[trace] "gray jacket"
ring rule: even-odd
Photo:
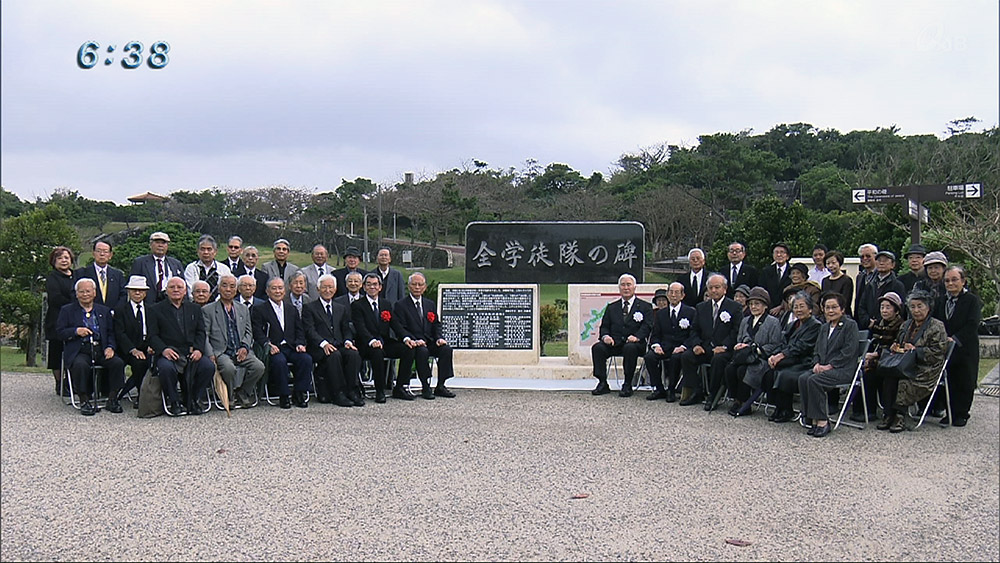
[[[743,381],[753,389],[761,388],[764,376],[770,368],[767,362],[768,357],[775,353],[782,346],[783,342],[781,327],[777,318],[765,313],[754,338],[750,337],[749,330],[753,317],[747,316],[742,319],[737,337],[737,343],[756,343],[760,350],[757,361],[748,366]]]

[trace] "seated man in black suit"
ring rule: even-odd
[[[201,307],[185,299],[188,289],[183,278],[173,277],[167,283],[167,299],[152,307],[147,324],[150,343],[157,356],[156,365],[162,388],[170,405],[170,412],[175,415],[181,414],[186,410],[177,392],[178,374],[185,374],[186,409],[191,414],[198,415],[202,412],[198,405],[198,400],[211,384],[215,370],[214,364],[205,354],[206,334]]]
[[[651,349],[644,358],[645,364],[654,385],[654,392],[648,396],[647,400],[665,399],[668,403],[676,401],[675,388],[679,378],[681,366],[681,356],[693,343],[692,335],[696,333],[696,309],[683,303],[684,291],[682,283],[674,282],[667,288],[666,295],[669,304],[656,312],[650,337]],[[662,372],[665,363],[668,384],[664,387]]]
[[[636,279],[630,274],[624,274],[620,276],[618,285],[621,299],[610,302],[606,307],[599,329],[599,341],[592,346],[592,357],[595,376],[598,380],[598,385],[592,392],[595,396],[611,392],[607,380],[607,360],[613,355],[622,355],[624,372],[622,386],[618,396],[627,397],[632,394],[631,382],[637,365],[638,357],[646,351],[646,340],[652,328],[653,311],[651,303],[635,297]]]
[[[409,295],[394,304],[393,313],[399,320],[399,327],[401,331],[396,335],[402,337],[403,344],[413,350],[419,379],[422,385],[421,396],[425,399],[433,399],[437,396],[454,399],[455,394],[446,387],[445,382],[454,375],[452,355],[452,349],[441,335],[441,321],[437,318],[435,302],[423,297],[426,286],[426,279],[423,274],[416,272],[410,275],[408,282]],[[429,360],[430,355],[438,358],[438,382],[432,393],[430,386],[431,372]],[[404,381],[402,372],[397,385]]]
[[[360,386],[359,374],[361,363],[361,357],[353,342],[353,331],[350,325],[350,310],[333,300],[336,290],[336,280],[331,274],[324,274],[317,279],[319,298],[303,306],[302,315],[308,351],[316,365],[316,385],[325,388],[323,394],[335,404],[345,407],[365,405]]]
[[[270,379],[278,388],[279,406],[284,409],[291,408],[288,383],[289,375],[288,361],[292,363],[292,369],[295,376],[294,389],[294,405],[300,408],[307,408],[306,396],[311,386],[313,365],[312,359],[307,353],[304,327],[294,307],[285,304],[285,284],[281,277],[273,277],[267,283],[268,300],[265,304],[252,307],[252,326],[255,344],[266,349],[270,359]]]
[[[694,345],[682,353],[683,382],[681,406],[695,405],[703,400],[705,390],[698,372],[699,368],[702,364],[710,364],[710,382],[723,382],[725,369],[732,357],[740,323],[743,317],[742,306],[726,296],[726,278],[718,273],[709,277],[706,293],[708,299],[696,307],[697,330],[692,341]],[[706,409],[710,409],[710,404],[706,404]]]
[[[82,278],[75,283],[76,301],[62,306],[56,322],[56,334],[64,342],[63,355],[63,364],[69,370],[73,386],[81,402],[81,415],[93,415],[99,410],[96,404],[90,402],[91,394],[98,392],[93,387],[93,379],[90,375],[92,366],[99,365],[104,367],[108,378],[109,392],[107,410],[114,413],[123,412],[117,397],[124,381],[124,362],[115,353],[116,342],[113,329],[111,310],[105,306],[95,303],[96,283],[88,278]]]
[[[140,275],[131,276],[125,287],[128,292],[128,299],[114,310],[114,321],[115,335],[118,347],[125,362],[131,369],[131,374],[119,394],[119,400],[132,389],[141,389],[141,385],[150,365],[154,353],[149,342],[147,324],[149,312],[144,306],[148,288],[145,278]],[[138,409],[138,401],[133,405]]]
[[[379,296],[382,289],[380,275],[371,272],[365,276],[363,285],[367,298],[357,300],[350,306],[358,344],[362,357],[370,362],[374,375],[377,403],[384,403],[387,373],[384,359],[398,358],[399,373],[398,382],[393,388],[392,397],[411,401],[415,397],[405,389],[405,383],[411,379],[414,354],[413,348],[407,346],[392,336],[403,332],[398,317],[392,314],[392,303],[386,298]]]
[[[237,283],[237,288],[238,294],[236,301],[246,306],[252,312],[254,306],[266,303],[266,300],[256,297],[257,283],[255,278],[247,273],[238,278]]]

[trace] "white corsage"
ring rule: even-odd
[[[633,315],[633,319],[637,322],[642,322],[644,317],[641,311],[636,311]]]
[[[724,311],[720,313],[719,318],[723,323],[727,323],[732,319],[731,315],[726,311]]]
[[[679,321],[678,326],[682,329],[688,329],[690,326],[690,321],[686,318],[681,318]]]

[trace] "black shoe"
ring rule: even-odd
[[[684,400],[680,401],[679,406],[687,406],[699,404],[704,402],[705,396],[701,393],[693,393],[689,398]]]
[[[402,386],[397,386],[392,389],[391,396],[394,398],[409,401],[413,401],[416,397]]]
[[[664,390],[658,389],[646,396],[646,400],[652,401],[666,398],[667,394]]]
[[[610,393],[611,389],[605,380],[600,380],[596,388],[592,391],[592,395],[599,396],[597,395],[602,395]]]
[[[632,396],[633,392],[632,388],[628,385],[623,385],[618,394],[620,398],[621,397],[628,397]]]
[[[421,397],[427,400],[433,400],[435,397],[433,391],[429,388],[431,387],[424,387],[421,392]]]
[[[832,430],[832,424],[829,423],[824,426],[816,426],[813,431],[812,436],[816,438],[821,438],[827,436]]]
[[[298,393],[294,393],[292,401],[295,407],[302,408],[308,408],[308,402],[306,401],[305,394],[300,392],[296,392]]]
[[[791,422],[794,418],[794,414],[790,411],[779,411],[774,414],[773,422],[778,423],[784,423]]]
[[[191,405],[187,408],[188,414],[196,416],[200,416],[204,412],[199,403],[196,401],[191,403]]]
[[[946,409],[942,408],[938,409],[933,409],[928,413],[930,417],[939,418],[939,417],[943,417],[947,414]]]
[[[434,395],[437,396],[447,398],[454,398],[457,396],[453,392],[446,388],[446,386],[442,384],[438,384],[434,390]]]
[[[888,430],[892,426],[893,418],[885,417],[876,425],[876,429],[881,431]]]
[[[676,402],[677,398],[675,391],[671,389],[666,392],[666,399],[665,399],[667,403],[672,403]]]
[[[342,392],[337,392],[334,396],[332,402],[336,405],[342,407],[353,407],[354,403]]]
[[[187,411],[181,402],[176,401],[170,404],[169,413],[173,416],[179,416],[186,415]]]
[[[279,407],[282,409],[291,409],[291,404],[290,399],[288,395],[281,395],[279,398]]]
[[[81,415],[88,416],[93,416],[98,412],[94,404],[89,401],[83,401],[81,405],[80,410]]]
[[[386,398],[385,393],[381,388],[377,388],[376,390],[375,403],[382,404],[386,402]]]
[[[715,402],[714,400],[705,403],[704,407],[703,407],[706,412],[710,412],[715,410],[718,406],[718,402]]]
[[[123,410],[118,400],[116,399],[112,399],[108,401],[106,406],[106,410],[112,413],[119,414],[123,412]]]
[[[730,416],[736,417],[740,416],[740,411],[742,404],[735,401],[732,406],[727,411]]]
[[[351,402],[353,406],[360,407],[364,407],[365,403],[364,399],[356,392],[352,392],[346,396]]]
[[[967,425],[968,419],[968,418],[955,417],[953,421],[952,422],[952,426],[959,427],[963,427]]]
[[[331,400],[327,395],[323,394],[317,394],[316,398],[318,402],[322,404],[326,404],[331,402]]]

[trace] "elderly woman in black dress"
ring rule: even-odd
[[[888,430],[894,433],[903,431],[906,427],[904,422],[908,407],[930,396],[934,390],[938,376],[944,365],[948,341],[945,325],[939,320],[932,317],[933,299],[927,291],[915,290],[909,294],[907,302],[911,318],[903,322],[895,341],[889,349],[893,352],[902,353],[914,351],[916,355],[916,362],[914,372],[903,378],[898,371],[879,368],[879,372],[883,377],[883,399],[885,406],[885,418],[876,426],[880,430]]]
[[[47,367],[52,370],[55,382],[55,392],[60,394],[61,367],[63,343],[56,333],[56,322],[61,308],[73,300],[73,285],[74,279],[73,265],[75,258],[73,251],[66,246],[57,246],[50,252],[49,262],[53,269],[48,275],[46,280],[47,308],[43,323],[45,334],[48,344]]]

